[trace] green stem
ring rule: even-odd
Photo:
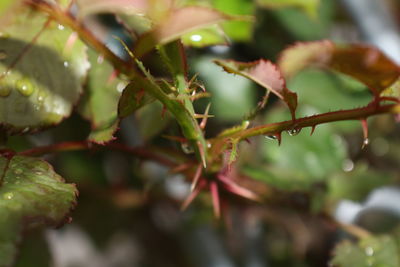
[[[41,0],[27,0],[26,3],[36,9],[46,14],[59,23],[70,28],[78,33],[80,39],[96,50],[100,54],[104,55],[105,59],[111,62],[118,71],[126,75],[137,83],[142,77],[137,73],[135,63],[134,61],[124,61],[113,53],[105,44],[100,41],[79,21],[68,13],[61,9],[56,5],[51,4]],[[206,151],[206,143],[198,123],[184,106],[176,100],[171,98],[166,94],[162,90],[158,85],[144,87],[155,97],[173,114],[181,128],[184,135],[189,141],[194,146],[195,150],[199,150]],[[198,151],[197,156],[198,154],[204,165],[206,164],[205,153],[201,153]],[[197,147],[200,145],[202,146],[201,148]]]

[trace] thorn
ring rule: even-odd
[[[111,84],[117,77],[119,75],[119,71],[115,69],[114,70],[109,77],[107,81],[107,84]]]
[[[246,138],[243,140],[245,141],[249,144],[251,144],[251,143],[250,139]]]
[[[205,156],[205,152],[202,145],[200,141],[197,141],[197,144],[199,151],[202,163],[203,163],[203,167],[206,168],[207,166],[206,158]]]
[[[311,131],[310,136],[312,136],[315,130],[316,126],[317,125],[313,125]]]
[[[198,187],[196,187],[194,191],[190,193],[183,203],[182,203],[181,207],[181,211],[183,211],[187,209],[187,208],[193,201],[196,197],[201,191],[205,185],[205,181],[203,184],[202,181],[204,180],[201,180]]]
[[[218,179],[224,184],[224,188],[232,193],[243,197],[248,199],[256,201],[260,201],[260,199],[258,195],[248,189],[241,186],[236,183],[230,179],[230,178],[223,175],[218,175]]]
[[[200,124],[200,128],[203,129],[205,128],[207,123],[208,115],[210,109],[211,103],[209,103],[206,108],[205,112],[204,116],[205,114],[205,116],[202,120]]]
[[[195,174],[192,181],[191,188],[190,187],[192,193],[194,189],[195,189],[200,178],[202,173],[202,165],[200,164],[199,163],[196,169]]]
[[[210,191],[212,198],[213,208],[215,217],[219,219],[220,217],[220,212],[221,214],[220,207],[220,202],[219,197],[218,186],[216,182],[215,181],[211,181],[213,182],[210,182]]]
[[[278,146],[282,145],[281,144],[282,137],[281,139],[282,136],[280,131],[279,133],[274,134],[274,135],[276,138],[278,142]]]
[[[78,34],[76,32],[72,32],[74,33],[71,33],[66,42],[63,52],[63,54],[69,54],[72,50],[73,47],[75,43],[78,38]]]
[[[361,122],[363,130],[363,135],[364,139],[363,140],[362,149],[363,149],[369,144],[368,133],[368,128],[367,119],[365,118],[360,120],[362,121]]]

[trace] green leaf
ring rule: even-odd
[[[22,237],[22,232],[31,228],[46,225],[55,227],[65,223],[68,214],[75,205],[77,192],[74,184],[65,184],[63,179],[59,176],[47,162],[39,159],[21,156],[15,156],[11,158],[0,156],[0,261],[0,267],[11,266],[15,258],[17,251],[17,246],[20,242]]]
[[[212,26],[202,29],[191,32],[182,36],[182,41],[184,45],[198,48],[215,45],[228,45],[229,42],[224,32],[216,25],[212,25]]]
[[[189,6],[191,7],[185,7],[172,11],[167,18],[163,20],[158,24],[149,32],[140,36],[135,45],[133,52],[135,56],[139,58],[148,52],[157,45],[161,44],[165,44],[178,39],[183,35],[192,31],[212,25],[226,20],[233,19],[233,17],[219,12],[215,10],[203,7]]]
[[[9,133],[24,133],[36,131],[59,123],[71,114],[72,109],[78,100],[82,91],[82,83],[86,75],[89,65],[87,59],[85,45],[74,37],[74,33],[60,25],[52,22],[48,24],[45,30],[41,33],[33,44],[31,42],[47,22],[47,17],[33,16],[28,14],[24,16],[19,16],[17,21],[8,28],[0,39],[1,54],[0,65],[0,103],[0,125],[7,129]]]
[[[126,82],[117,77],[112,78],[114,68],[106,61],[104,61],[102,57],[97,55],[94,51],[90,50],[89,53],[89,58],[91,65],[85,90],[83,97],[79,105],[79,110],[83,117],[91,122],[92,131],[88,139],[91,141],[102,144],[112,140],[114,132],[116,131],[119,123],[117,114],[118,104],[122,90],[126,87]]]
[[[281,72],[276,65],[267,60],[261,59],[261,60],[250,62],[241,62],[230,60],[216,60],[215,63],[223,68],[226,72],[240,75],[253,81],[257,83],[273,93],[280,98],[285,101],[289,108],[294,119],[295,115],[294,114],[297,107],[297,94],[289,90],[286,86],[286,82],[282,76]]]
[[[255,10],[253,1],[243,0],[238,0],[234,1],[228,0],[212,0],[211,3],[214,8],[226,14],[233,15],[252,16]],[[235,21],[226,21],[221,23],[223,29],[226,34],[233,40],[239,42],[244,42],[250,40],[253,32],[254,20],[247,19],[249,20]]]
[[[278,65],[280,66],[285,77],[291,77],[299,71],[309,66],[316,66],[328,68],[350,76],[366,85],[376,97],[384,90],[393,84],[400,76],[400,67],[375,47],[364,45],[355,44],[351,45],[339,45],[335,44],[330,41],[319,41],[317,42],[298,43],[293,46],[286,49],[281,53],[280,59]]]
[[[120,118],[124,118],[130,115],[140,108],[154,101],[155,99],[154,97],[146,93],[145,90],[133,81],[125,88],[119,101],[118,108],[118,115]]]
[[[398,234],[391,236],[387,235],[377,236],[373,236],[361,239],[357,244],[355,244],[349,241],[344,241],[337,246],[334,251],[334,256],[331,262],[332,266],[345,267],[370,267],[368,266],[396,267],[400,266],[400,239]]]
[[[294,7],[302,9],[306,14],[313,18],[317,17],[318,8],[320,3],[320,0],[257,0],[257,4],[262,7],[273,9],[280,8],[290,7]]]

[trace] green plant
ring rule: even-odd
[[[330,137],[334,128],[318,126],[327,123],[351,120],[360,121],[363,132],[362,147],[369,144],[367,119],[377,114],[400,114],[399,85],[400,67],[374,47],[364,45],[336,44],[330,41],[301,42],[285,49],[280,54],[276,64],[264,59],[248,62],[219,59],[213,61],[227,72],[248,78],[264,90],[260,102],[234,126],[223,130],[215,135],[207,134],[207,122],[211,120],[209,94],[196,76],[189,72],[184,45],[200,47],[226,43],[226,35],[233,40],[247,40],[254,20],[251,16],[255,4],[248,1],[237,1],[239,7],[225,1],[129,1],[125,0],[113,1],[98,0],[56,1],[35,0],[17,1],[8,0],[1,3],[2,22],[0,40],[1,79],[0,84],[0,131],[2,147],[0,161],[0,266],[11,266],[16,257],[17,246],[25,230],[43,225],[58,226],[68,222],[77,201],[77,190],[74,184],[65,183],[47,162],[36,157],[59,152],[83,150],[113,150],[125,152],[142,160],[150,160],[166,166],[174,173],[182,173],[191,183],[191,192],[182,205],[183,210],[203,191],[210,193],[214,214],[217,218],[237,201],[251,205],[280,205],[291,198],[293,192],[301,191],[310,193],[310,210],[324,213],[320,207],[324,194],[313,188],[327,172],[334,172],[342,163],[344,151],[337,150]],[[292,80],[303,70],[310,67],[328,69],[337,73],[339,81],[362,90],[369,89],[372,97],[368,104],[355,108],[331,111],[303,117],[307,105],[298,106],[298,97],[302,96],[301,88],[295,92],[288,88],[286,80]],[[305,134],[283,146],[283,150],[293,149],[292,158],[283,159],[278,149],[265,156],[267,161],[276,165],[266,169],[259,157],[241,158],[242,150],[248,153],[241,142],[256,136],[265,136],[281,142],[283,132],[295,136],[308,127],[311,134],[322,136],[321,153],[338,153],[338,162],[328,160],[315,166],[305,164],[301,173],[292,173],[290,169],[284,170],[285,160],[294,165],[302,163],[302,153],[309,163],[315,160],[300,147],[303,142],[314,143],[312,138],[305,140]],[[116,138],[119,122],[145,106],[159,107],[155,103],[162,104],[162,110],[155,120],[163,120],[171,125],[169,132],[159,122],[150,124],[159,140],[139,147],[132,147]],[[78,133],[78,140],[64,140],[47,145],[20,149],[11,142],[15,136],[34,134],[62,124],[74,111],[90,122],[91,128],[86,141],[82,136],[87,132]],[[127,55],[126,60],[116,54],[86,26],[85,20],[89,15],[108,11],[116,14],[134,41],[132,46],[117,36],[112,36]],[[300,5],[310,16],[315,16],[317,1],[304,4],[300,1],[281,1],[281,6]],[[283,102],[289,112],[285,111],[263,113],[273,95]],[[359,237],[370,236],[359,229],[341,225],[328,216],[331,223]],[[347,250],[339,247],[334,263],[342,265]],[[279,122],[265,124],[259,119],[270,114]],[[260,1],[258,5],[271,7],[274,1]],[[78,13],[73,13],[72,5],[78,5]],[[400,251],[398,244],[390,258]],[[359,82],[352,85],[349,76]],[[252,200],[242,202],[241,198]]]

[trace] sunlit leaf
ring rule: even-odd
[[[177,39],[181,36],[194,30],[212,25],[228,19],[232,19],[233,17],[224,14],[212,9],[201,7],[184,7],[171,12],[168,18],[167,18],[157,25],[149,32],[141,36],[138,40],[133,51],[136,57],[140,57],[148,52],[158,44],[165,44]]]
[[[79,109],[82,116],[91,122],[92,132],[89,137],[89,140],[99,143],[104,143],[111,140],[118,125],[117,107],[121,93],[127,83],[118,77],[113,77],[114,68],[100,56],[98,56],[95,52],[91,51],[89,55],[91,66],[89,73],[85,91],[82,99],[80,102]]]
[[[308,66],[316,66],[328,68],[350,76],[367,85],[376,97],[385,89],[394,83],[400,77],[400,67],[392,61],[376,48],[370,46],[357,44],[347,45],[337,45],[329,41],[317,41],[319,42],[299,43],[283,51],[280,57],[279,64],[285,77],[289,77]]]
[[[217,26],[216,25],[212,25],[212,26],[202,29],[191,32],[182,36],[182,41],[184,45],[194,47],[204,47],[214,45],[227,45],[228,43],[227,37],[226,37],[224,32]]]
[[[332,266],[345,267],[354,267],[352,266],[363,267],[376,266],[395,267],[400,266],[400,248],[399,243],[400,239],[398,235],[388,236],[390,235],[383,235],[381,236],[373,236],[361,239],[357,244],[347,241],[341,243],[334,249],[334,256],[331,262]]]
[[[262,7],[269,8],[273,9],[278,8],[293,7],[300,8],[306,12],[309,16],[313,18],[317,17],[318,8],[320,3],[320,0],[257,0],[258,5]]]
[[[17,253],[17,245],[21,242],[22,232],[38,226],[59,226],[65,222],[69,212],[75,206],[77,191],[74,185],[64,183],[64,181],[59,175],[55,173],[52,167],[45,161],[29,157],[17,156],[10,158],[0,156],[0,265],[1,267],[11,266]]]
[[[113,12],[117,13],[134,14],[143,14],[147,12],[149,5],[148,0],[111,0],[113,1],[107,0],[76,0],[79,7],[79,15],[82,17],[90,14],[99,13],[108,13]]]
[[[47,17],[31,16],[20,16],[17,21],[7,28],[0,40],[1,53],[0,66],[0,124],[11,133],[26,133],[57,124],[70,115],[73,107],[78,100],[82,91],[82,85],[89,66],[86,54],[86,46],[76,38],[74,34],[63,26],[55,23],[49,23],[46,28],[39,36],[34,44],[30,44],[32,40],[46,23]]]
[[[257,61],[251,62],[240,62],[229,60],[216,60],[215,63],[223,67],[225,71],[243,76],[257,83],[273,93],[286,102],[294,118],[294,113],[297,106],[297,97],[296,93],[290,91],[286,86],[286,82],[282,76],[281,72],[277,66],[269,61],[262,59]]]

